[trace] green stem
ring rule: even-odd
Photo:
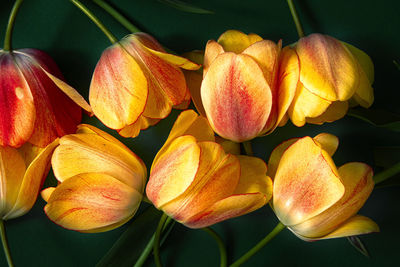
[[[96,4],[102,8],[108,13],[122,25],[129,31],[132,33],[139,32],[141,32],[141,30],[134,25],[128,20],[120,13],[110,5],[106,2],[102,0],[93,0]]]
[[[296,27],[298,34],[299,38],[305,37],[304,36],[304,32],[300,21],[295,7],[293,3],[293,0],[287,0],[288,5]]]
[[[4,252],[7,260],[8,264],[9,267],[14,267],[14,265],[11,256],[5,231],[4,222],[4,221],[0,219],[0,231],[1,239],[3,247]]]
[[[400,173],[400,162],[398,162],[398,163],[383,171],[379,173],[373,177],[375,184],[378,184],[395,175],[396,174]]]
[[[157,267],[162,267],[162,265],[160,257],[160,241],[162,230],[169,216],[164,213],[161,218],[159,222],[158,226],[156,230],[154,242],[153,246],[153,250],[155,262]]]
[[[284,229],[287,227],[280,222],[279,222],[275,228],[257,244],[240,258],[232,264],[231,263],[230,267],[237,267],[241,265],[249,259],[268,243],[279,233]]]
[[[15,22],[16,16],[23,1],[24,0],[16,0],[12,9],[10,15],[7,27],[6,32],[3,49],[5,51],[11,51],[12,49],[12,35]]]
[[[220,253],[220,267],[226,267],[227,265],[227,254],[226,250],[225,245],[221,238],[215,231],[208,227],[204,228],[201,228],[216,240]]]
[[[76,6],[93,21],[100,30],[105,34],[112,44],[113,44],[119,41],[118,40],[104,25],[91,11],[78,0],[69,0]]]
[[[243,144],[243,147],[245,151],[246,155],[251,156],[253,156],[254,155],[252,147],[251,141],[245,141],[241,144]]]

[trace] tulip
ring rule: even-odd
[[[288,70],[292,59],[279,60],[281,52],[281,43],[276,44],[272,41],[266,40],[255,34],[247,35],[239,31],[229,30],[220,36],[218,41],[210,40],[207,44],[205,52],[203,78],[200,91],[202,103],[206,114],[214,131],[224,138],[237,142],[242,142],[273,131],[279,125],[286,123],[285,115],[295,91],[297,77],[292,76],[297,73],[291,72],[287,73],[279,70]],[[279,88],[283,85],[283,90]]]
[[[187,87],[184,76],[180,68],[189,69],[196,69],[200,66],[184,58],[166,53],[160,44],[152,37],[144,33],[135,33],[127,36],[104,51],[95,69],[90,87],[89,100],[95,115],[107,126],[118,131],[123,137],[136,137],[140,131],[156,123],[167,116],[173,107],[180,108],[186,108],[190,100],[190,94]]]
[[[31,209],[35,202],[39,191],[50,168],[50,161],[52,153],[58,143],[58,138],[44,148],[37,147],[27,143],[18,149],[10,147],[4,147],[0,146],[1,186],[0,203],[0,215],[2,220],[12,219],[24,215]]]
[[[78,92],[61,80],[62,76],[58,68],[52,59],[48,55],[41,51],[33,49],[22,49],[20,50],[6,51],[0,50],[0,93],[1,97],[0,106],[0,145],[4,146],[19,147],[28,142],[36,146],[44,147],[57,138],[69,133],[75,132],[77,126],[81,120],[81,110],[79,106],[90,112],[90,107]]]
[[[310,123],[319,124],[326,122],[331,122],[342,118],[347,112],[349,105],[360,105],[366,108],[372,105],[374,99],[372,85],[374,73],[373,63],[367,54],[353,46],[342,42],[330,36],[319,34],[313,34],[302,38],[294,45],[283,49],[283,57],[291,58],[291,62],[286,67],[297,73],[298,79],[297,87],[294,98],[289,107],[288,114],[293,123],[297,126],[303,126],[306,122]]]
[[[313,138],[309,137],[291,139],[281,144],[272,152],[269,162],[269,169],[268,173],[274,181],[273,196],[273,208],[280,221],[290,229],[295,235],[304,240],[314,240],[334,238],[364,234],[379,231],[377,224],[367,217],[356,214],[366,201],[374,186],[372,169],[364,163],[354,162],[345,164],[337,169],[331,157],[338,147],[338,138],[329,134],[321,134]]]
[[[76,134],[66,135],[60,139],[60,145],[55,149],[52,159],[52,165],[55,176],[59,182],[58,187],[50,187],[42,191],[42,196],[47,203],[44,210],[49,219],[67,229],[90,233],[107,231],[118,227],[133,217],[142,199],[146,180],[146,168],[141,159],[115,138],[104,132],[90,125],[80,125]]]
[[[189,110],[181,113],[174,125],[165,144],[157,154],[152,166],[149,181],[146,188],[147,195],[154,206],[188,227],[193,228],[205,227],[230,218],[237,217],[255,210],[263,206],[270,200],[272,191],[272,181],[266,174],[266,165],[261,159],[245,156],[238,156],[226,153],[221,145],[216,144],[213,132],[205,118],[197,115],[194,111]]]

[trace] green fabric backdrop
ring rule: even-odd
[[[215,39],[226,30],[233,29],[257,33],[265,38],[277,41],[281,38],[284,45],[296,42],[297,34],[285,0],[224,0],[216,1],[208,0],[184,1],[215,11],[214,15],[204,15],[185,13],[165,5],[156,0],[115,0],[111,2],[119,7],[137,26],[156,37],[162,44],[178,52],[204,48],[208,39]],[[359,47],[370,55],[375,64],[375,87],[376,101],[372,108],[382,108],[400,114],[399,91],[400,73],[392,63],[393,59],[400,60],[400,1],[346,0],[327,1],[305,0],[295,2],[306,33],[319,32],[328,34]],[[110,45],[109,41],[92,22],[67,0],[26,0],[22,6],[16,22],[13,43],[15,48],[38,48],[47,52],[55,59],[69,83],[80,91],[86,99],[91,75],[103,49]],[[399,187],[376,188],[360,213],[376,220],[382,232],[361,237],[371,253],[371,258],[367,259],[353,249],[346,239],[340,239],[308,243],[298,239],[286,229],[244,266],[349,266],[395,266],[399,255],[399,242],[400,235],[398,224],[400,209]],[[94,266],[127,227],[100,234],[84,234],[63,229],[47,219],[43,212],[44,201],[39,199],[32,211],[20,218],[5,222],[11,250],[16,266]],[[357,119],[347,117],[339,121],[321,126],[294,127],[289,123],[286,127],[277,129],[272,135],[255,139],[253,145],[256,155],[266,160],[274,147],[282,141],[295,136],[314,135],[320,132],[335,133],[340,139],[340,147],[334,159],[338,165],[351,161],[362,161],[373,165],[373,148],[379,146],[400,146],[400,134],[381,129],[377,129]],[[212,239],[202,231],[189,229],[177,224],[162,249],[162,257],[166,266],[219,266],[218,250]],[[278,221],[267,205],[254,213],[218,224],[212,227],[221,234],[227,245],[230,260],[238,258],[273,228]],[[162,145],[178,113],[174,111],[166,120],[140,134],[138,138],[123,141],[149,166],[155,154]],[[89,1],[84,1],[119,38],[129,33],[103,11]],[[2,0],[0,11],[0,42],[4,40],[4,32],[13,1]],[[95,118],[84,120],[105,129]],[[6,266],[4,255],[0,253],[0,266]],[[152,259],[146,265],[154,266]]]

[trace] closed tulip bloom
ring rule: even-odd
[[[136,137],[140,131],[156,123],[168,115],[173,107],[180,108],[186,108],[190,100],[190,94],[186,84],[184,76],[180,68],[189,69],[196,69],[200,66],[184,58],[166,53],[160,44],[152,37],[144,33],[135,33],[127,36],[104,51],[95,69],[90,87],[89,100],[95,115],[108,127],[118,130],[121,135],[127,137]]]
[[[100,130],[90,125],[80,125],[76,134],[66,135],[60,139],[60,145],[55,149],[52,159],[52,165],[55,176],[59,182],[58,187],[50,187],[42,191],[42,197],[48,202],[44,208],[46,215],[54,222],[65,228],[82,232],[102,232],[116,228],[128,221],[135,213],[139,206],[142,199],[146,180],[146,168],[141,159],[115,138]]]
[[[174,219],[191,228],[199,228],[208,226],[224,220],[242,215],[255,210],[265,205],[271,197],[272,189],[271,179],[266,174],[266,164],[258,158],[229,154],[224,151],[223,147],[215,142],[213,131],[208,124],[206,119],[189,110],[182,113],[176,121],[166,142],[157,155],[153,163],[149,180],[146,189],[147,196],[157,208],[163,211]]]
[[[314,240],[334,238],[364,234],[379,231],[377,224],[368,218],[357,214],[369,196],[374,186],[372,169],[364,163],[355,162],[347,163],[337,169],[331,157],[338,146],[338,138],[329,134],[321,134],[313,138],[308,137],[291,139],[281,144],[272,152],[269,162],[269,169],[268,173],[274,181],[273,196],[273,208],[280,221],[302,240]]]
[[[22,216],[30,210],[36,201],[39,191],[50,168],[50,164],[51,156],[58,143],[58,138],[44,148],[37,147],[27,143],[18,149],[10,147],[4,147],[0,146],[0,164],[1,168],[0,177],[0,216],[2,220],[7,220]]]
[[[293,72],[297,72],[298,80],[296,92],[288,112],[289,117],[296,126],[303,126],[306,122],[310,123],[319,124],[326,122],[331,122],[342,118],[347,112],[349,105],[360,105],[367,108],[372,104],[374,99],[372,86],[374,73],[373,63],[367,54],[353,46],[340,41],[330,36],[319,34],[312,34],[308,36],[301,38],[297,43],[290,47],[283,48],[283,57],[291,58],[291,64],[287,65]]]
[[[264,40],[256,34],[247,35],[239,31],[229,30],[220,36],[217,42],[212,40],[208,42],[205,50],[203,79],[200,91],[202,103],[206,114],[214,131],[224,138],[237,142],[242,142],[273,131],[278,125],[286,123],[285,115],[296,86],[294,72],[284,73],[280,69],[287,70],[288,68],[282,68],[281,63],[285,66],[290,63],[287,59],[280,61],[281,45],[268,40]],[[280,89],[281,85],[285,85],[282,90]]]
[[[90,112],[91,109],[79,93],[62,81],[62,76],[58,68],[54,62],[48,55],[41,51],[33,49],[22,49],[20,50],[6,51],[0,50],[0,114],[0,145],[4,146],[19,147],[28,142],[36,146],[42,147],[46,146],[58,137],[75,132],[77,126],[81,120],[81,110],[80,106]]]

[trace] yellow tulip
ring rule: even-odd
[[[288,70],[285,66],[291,63],[292,59],[280,60],[281,48],[281,42],[277,44],[268,40],[264,40],[256,34],[247,34],[234,30],[229,30],[220,36],[217,42],[212,40],[207,43],[204,59],[203,79],[200,90],[201,100],[206,114],[214,131],[224,138],[237,142],[242,142],[273,131],[277,126],[286,122],[285,115],[295,91],[297,81],[292,72],[287,73],[280,70]],[[195,94],[191,93],[195,103],[200,101],[196,101]],[[283,85],[283,90],[279,88]]]
[[[0,146],[0,164],[1,168],[0,177],[1,184],[0,199],[0,215],[2,220],[12,219],[23,215],[29,211],[35,203],[38,193],[47,174],[50,168],[50,161],[52,153],[58,143],[58,138],[44,148],[33,146],[32,144],[26,143],[21,147],[17,149],[9,147],[4,147]]]
[[[149,181],[146,188],[146,192],[148,197],[156,207],[183,224],[191,228],[199,228],[208,226],[224,220],[251,212],[265,205],[271,197],[272,189],[271,179],[266,174],[266,164],[258,158],[229,154],[224,151],[223,147],[215,142],[214,134],[205,118],[197,115],[194,111],[189,110],[181,113],[174,125],[165,144],[157,154],[152,166]]]
[[[54,222],[65,228],[82,232],[102,232],[116,228],[128,221],[135,213],[141,202],[146,181],[146,168],[141,159],[115,138],[100,130],[90,125],[80,125],[76,134],[66,135],[60,139],[60,145],[55,149],[52,159],[52,165],[55,176],[60,183],[56,188],[50,187],[42,191],[42,196],[47,203],[44,209],[47,216]]]
[[[374,99],[372,85],[374,73],[373,63],[367,54],[351,45],[342,42],[330,36],[319,34],[312,34],[302,38],[293,46],[285,47],[282,52],[283,58],[290,59],[291,63],[285,66],[288,68],[287,72],[291,71],[298,77],[296,90],[288,111],[288,115],[292,121],[297,126],[303,126],[306,122],[317,124],[321,124],[325,122],[331,122],[342,118],[347,112],[349,104],[358,104],[366,108],[372,105]]]
[[[95,69],[90,87],[89,100],[95,115],[107,126],[118,131],[124,137],[136,137],[140,131],[156,123],[167,116],[173,107],[180,108],[186,108],[190,101],[190,94],[187,88],[184,76],[180,68],[189,69],[198,69],[200,66],[184,58],[166,53],[160,44],[152,37],[144,33],[135,33],[127,36],[104,51]]]
[[[338,147],[338,138],[329,134],[321,134],[313,138],[308,137],[291,139],[278,146],[271,154],[268,173],[274,181],[273,196],[273,208],[280,221],[302,240],[317,240],[364,234],[379,231],[377,224],[367,217],[356,214],[366,201],[374,186],[372,169],[364,163],[355,162],[347,163],[337,169],[331,157]]]

